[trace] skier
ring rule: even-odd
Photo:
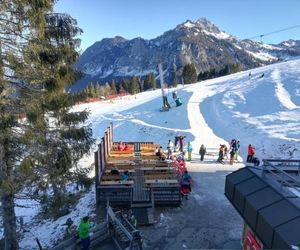
[[[255,154],[255,149],[250,143],[248,146],[248,151],[247,162],[252,162],[254,154]]]
[[[83,250],[88,250],[90,245],[90,237],[89,235],[90,229],[92,226],[89,221],[89,216],[86,216],[81,219],[79,227],[79,237],[81,241],[81,244],[83,248]]]
[[[172,94],[172,99],[173,97],[174,101],[178,98],[177,92],[175,90]]]
[[[199,150],[200,157],[200,161],[203,161],[204,160],[204,156],[206,153],[206,147],[202,144]]]
[[[192,144],[191,146],[190,142],[188,142],[188,148],[187,146],[188,156],[188,161],[191,161],[191,157],[193,156],[191,156],[193,149]]]
[[[249,73],[249,81],[251,78],[251,70]]]
[[[180,98],[178,97],[175,101],[177,107],[182,105],[182,102]]]

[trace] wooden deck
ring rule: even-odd
[[[156,189],[155,193],[158,198],[160,194],[164,194],[164,188],[167,187],[169,188],[167,192],[169,196],[165,196],[163,197],[175,196],[171,199],[180,201],[180,192],[179,188],[178,177],[171,161],[159,161],[159,157],[155,155],[155,149],[161,145],[151,143],[129,142],[125,142],[130,145],[130,150],[124,151],[118,151],[115,146],[117,143],[113,143],[113,148],[111,149],[106,161],[105,168],[101,175],[98,187],[101,201],[104,202],[105,199],[118,200],[118,196],[128,203],[128,197],[131,197],[131,202],[138,202],[149,201],[151,198],[151,189]],[[129,171],[129,177],[127,181],[122,180],[122,176],[125,171]],[[118,174],[112,174],[111,170],[114,168],[118,170]],[[120,189],[124,188],[122,194],[120,194]],[[174,193],[170,191],[170,188],[174,189]],[[123,201],[119,203],[123,205]],[[163,188],[158,190],[157,188]]]

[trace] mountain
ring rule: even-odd
[[[219,70],[229,63],[238,63],[242,69],[247,69],[271,63],[294,56],[300,55],[300,41],[291,40],[275,45],[262,44],[251,40],[240,40],[222,31],[215,25],[204,17],[194,22],[188,20],[175,28],[154,39],[148,40],[139,37],[129,40],[119,36],[112,38],[106,38],[92,45],[84,51],[76,65],[77,69],[85,73],[85,77],[76,83],[73,87],[75,91],[83,88],[90,81],[103,83],[108,80],[130,77],[134,75],[142,76],[151,72],[158,73],[157,65],[162,62],[166,73],[165,77],[167,82],[170,81],[170,73],[175,62],[178,76],[180,76],[184,65],[188,63],[194,63],[198,73],[213,69]]]

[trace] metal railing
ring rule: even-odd
[[[266,177],[266,173],[271,173],[280,183],[280,187],[281,191],[284,187],[288,187],[297,191],[298,192],[300,192],[300,178],[298,179],[286,172],[289,171],[296,171],[298,176],[300,177],[300,160],[293,160],[271,159],[264,159],[263,162],[263,176]]]

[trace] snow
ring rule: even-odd
[[[183,24],[185,27],[191,28],[195,26],[196,25],[192,22],[188,21]]]
[[[202,29],[204,30],[200,30],[207,35],[215,37],[215,38],[225,40],[231,38],[231,36],[226,33],[221,31],[221,32],[216,33],[207,31],[208,30]]]
[[[258,58],[259,59],[264,61],[275,60],[278,58],[276,57],[275,57],[268,53],[260,51],[261,52],[254,52],[247,50],[244,51],[246,52],[254,57]]]
[[[194,149],[193,157],[197,159],[197,152],[200,145],[204,144],[208,148],[217,149],[220,143],[225,143],[234,138],[241,140],[241,157],[245,160],[248,144],[253,144],[256,148],[256,154],[258,158],[300,158],[300,136],[299,132],[300,122],[300,59],[297,60],[274,64],[251,70],[252,76],[249,80],[249,71],[241,72],[231,75],[184,86],[176,89],[183,102],[182,106],[175,108],[171,93],[174,89],[168,90],[168,98],[173,108],[167,112],[159,112],[162,105],[161,90],[149,91],[135,95],[122,97],[114,100],[91,103],[74,106],[74,110],[90,109],[90,116],[87,124],[91,124],[95,138],[100,139],[111,121],[114,125],[114,141],[153,141],[166,147],[168,139],[173,139],[177,135],[181,134],[186,136],[186,142],[190,141]],[[92,213],[95,196],[93,189],[80,199],[72,213],[56,221],[46,221],[38,222],[34,217],[38,210],[36,205],[27,210],[16,208],[18,216],[27,216],[26,222],[30,231],[23,235],[20,244],[22,249],[33,249],[32,243],[33,235],[39,238],[43,246],[49,247],[57,238],[61,237],[65,229],[63,225],[68,217],[72,218],[77,225],[82,216]],[[224,170],[228,167],[211,164],[200,170],[211,173]],[[93,161],[93,153],[80,161],[82,166],[90,165]],[[200,205],[204,197],[200,194],[194,194],[194,198]],[[199,172],[199,167],[194,167],[190,163],[189,170],[193,173]],[[221,192],[218,199],[223,202],[224,198]],[[232,167],[231,171],[242,165]],[[264,72],[264,78],[258,77]]]

